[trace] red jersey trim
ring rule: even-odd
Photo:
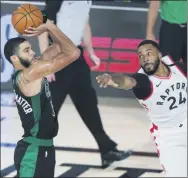
[[[161,76],[162,77],[154,75],[153,76],[160,79],[170,79],[172,75],[172,72],[171,69],[169,75],[165,77],[165,76],[163,77]]]

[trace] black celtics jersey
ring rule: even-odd
[[[42,83],[41,90],[37,95],[30,97],[25,96],[19,89],[17,82],[17,78],[20,72],[18,71],[13,75],[12,79],[13,83],[13,87],[15,94],[15,100],[20,118],[22,123],[22,126],[24,130],[24,133],[23,137],[33,136],[34,137],[41,139],[50,139],[56,136],[58,131],[58,125],[57,118],[54,111],[52,102],[51,93],[49,88],[49,84],[46,78],[43,79]]]

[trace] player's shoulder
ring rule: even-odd
[[[187,75],[187,66],[183,63],[181,62],[177,62],[173,64],[168,67],[177,67],[179,71],[185,75],[186,77]]]
[[[16,71],[12,74],[12,80],[13,84],[16,84],[18,78],[21,72],[20,70]]]
[[[38,84],[41,84],[41,81],[44,79],[42,78],[36,80],[30,81],[26,78],[24,72],[25,74],[25,70],[21,70],[21,71],[14,72],[16,73],[13,75],[13,84],[17,84],[15,85],[19,87],[32,86],[37,87]]]
[[[183,62],[177,61],[179,62],[175,62],[171,56],[164,56],[161,60],[167,65],[170,67],[176,67],[182,72],[186,75],[187,75],[187,64],[186,66]]]

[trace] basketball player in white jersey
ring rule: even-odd
[[[113,76],[106,74],[101,75],[96,78],[100,86],[103,87],[111,86],[117,88],[127,90],[132,89],[135,95],[138,99],[140,103],[147,111],[153,127],[150,130],[154,138],[161,164],[166,174],[166,177],[187,177],[187,76],[186,78],[187,73],[186,66],[174,63],[169,56],[162,57],[158,44],[156,42],[149,40],[144,40],[139,45],[137,51],[139,58],[141,69],[134,75],[130,77],[125,75]]]

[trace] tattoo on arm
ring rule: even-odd
[[[135,85],[136,87],[136,82],[134,78],[127,76],[120,74],[122,75],[116,75],[112,76],[112,81],[113,79],[114,83],[118,84],[118,88],[121,89],[127,90],[132,89]]]
[[[124,86],[124,76],[122,75],[115,75],[113,76],[112,77],[112,81],[114,81],[114,83],[118,84],[118,88],[123,88]]]

